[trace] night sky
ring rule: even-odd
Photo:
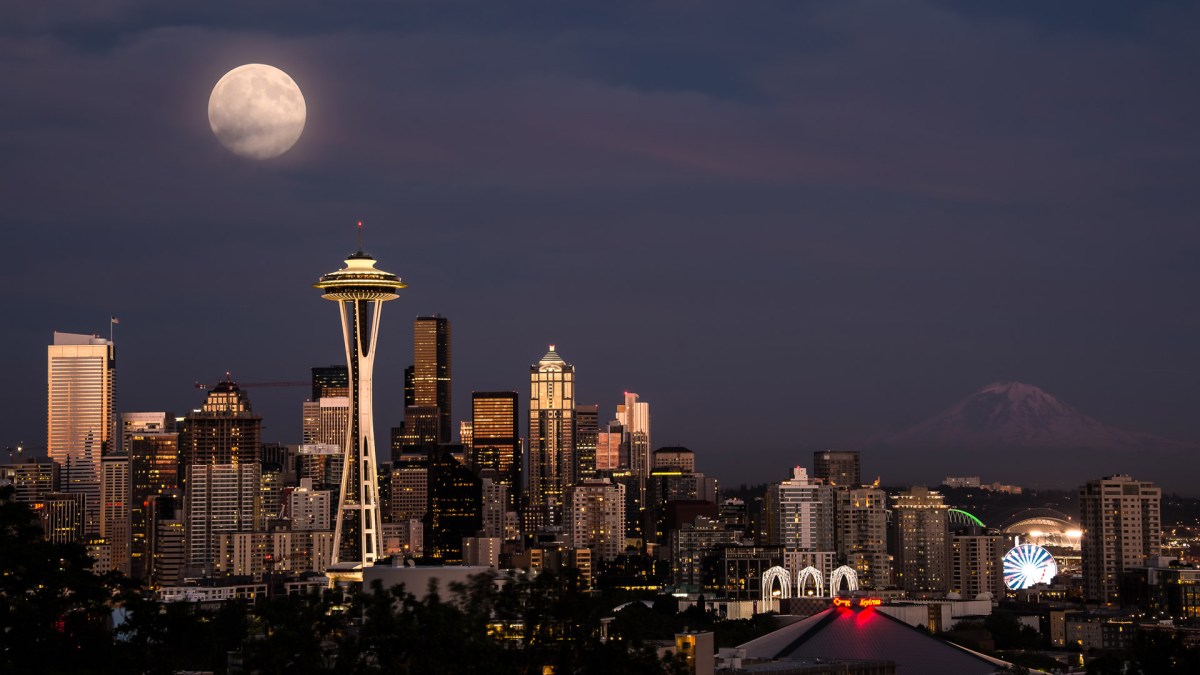
[[[455,419],[468,417],[470,390],[513,389],[528,397],[528,369],[552,342],[577,371],[580,403],[598,403],[609,418],[626,389],[651,402],[653,443],[696,449],[700,469],[729,482],[779,480],[818,447],[849,448],[927,417],[992,380],[1034,383],[1109,425],[1200,441],[1200,208],[1199,7],[1184,2],[495,2],[72,2],[0,4],[0,285],[6,317],[0,443],[45,446],[45,347],[54,331],[105,333],[116,314],[118,410],[187,410],[201,403],[194,381],[214,382],[228,370],[242,382],[306,380],[311,366],[344,362],[335,308],[309,286],[355,249],[354,221],[366,221],[366,249],[410,287],[385,307],[376,377],[377,434],[399,422],[414,316],[439,312],[453,321]],[[224,149],[209,129],[205,105],[223,73],[250,61],[275,65],[294,77],[308,101],[308,125],[296,148],[272,161],[245,160]],[[268,440],[299,443],[301,388],[250,389]],[[884,480],[940,481],[942,468],[912,455],[909,473]],[[998,458],[979,458],[983,477]]]

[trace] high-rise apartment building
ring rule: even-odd
[[[509,538],[507,530],[508,516],[510,512],[507,487],[503,484],[486,477],[482,481],[482,523],[481,532],[483,537],[505,539]]]
[[[447,318],[436,315],[417,318],[414,323],[414,357],[412,381],[413,401],[411,405],[436,408],[437,429],[436,443],[450,444],[452,431],[451,342],[451,324]]]
[[[1161,489],[1149,482],[1135,480],[1127,475],[1113,475],[1089,482],[1079,489],[1081,516],[1081,551],[1085,598],[1110,604],[1119,602],[1121,576],[1129,568],[1146,565],[1150,558],[1161,555]]]
[[[569,489],[570,512],[568,526],[568,545],[574,549],[588,548],[592,551],[594,560],[611,561],[625,551],[625,489],[623,485],[611,481],[607,478],[585,479]]]
[[[79,493],[84,496],[83,518],[85,534],[98,534],[100,525],[101,456],[114,450],[114,394],[115,348],[111,341],[96,336],[55,332],[48,350],[48,421],[47,456],[60,464],[60,481],[63,492]]]
[[[826,451],[814,451],[814,477],[825,481],[830,484],[838,486],[856,488],[861,485],[860,457],[857,451]]]
[[[950,591],[957,593],[964,599],[974,599],[984,593],[990,593],[993,598],[1002,598],[1005,590],[1003,571],[1003,558],[1009,546],[1007,538],[997,533],[972,533],[956,534],[951,537],[951,576]]]
[[[949,590],[951,572],[948,509],[941,493],[918,486],[893,496],[894,584],[911,593],[939,594]]]
[[[331,530],[332,496],[331,491],[314,489],[311,479],[302,479],[299,487],[290,490],[287,496],[287,515],[290,520],[290,529],[297,531],[312,530]]]
[[[529,533],[563,525],[566,489],[575,482],[574,442],[573,438],[574,424],[575,373],[573,366],[565,362],[551,344],[549,350],[539,363],[530,367],[529,449],[530,461],[529,496],[525,517],[525,531]]]
[[[806,468],[794,467],[792,478],[767,487],[764,506],[767,520],[767,543],[793,550],[811,552],[834,551],[835,513],[835,489],[808,478]]]
[[[508,510],[515,510],[520,503],[522,495],[522,471],[524,460],[521,453],[521,442],[517,429],[518,410],[517,403],[518,397],[517,392],[472,392],[472,441],[468,456],[470,466],[482,477],[489,478],[505,486],[507,492]]]
[[[577,480],[596,477],[597,473],[597,446],[599,431],[599,405],[577,405],[575,409],[574,420],[575,427],[574,432],[576,471]]]
[[[216,538],[219,533],[253,531],[257,518],[256,502],[260,488],[260,468],[257,463],[249,464],[193,464],[188,467],[187,488],[185,508],[186,520],[187,563],[192,573],[210,575],[216,567]]]
[[[879,488],[838,488],[836,494],[837,552],[840,559],[856,570],[860,585],[869,588],[882,588],[892,584],[892,557],[888,552],[887,511],[887,494]]]

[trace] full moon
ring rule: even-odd
[[[306,107],[303,95],[294,81],[283,71],[270,65],[258,64],[247,64],[231,70],[220,79],[212,90],[208,106],[208,117],[213,132],[220,142],[231,151],[241,156],[259,160],[274,158],[288,151],[296,142],[303,131],[306,119]]]

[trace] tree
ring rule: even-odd
[[[13,487],[0,488],[0,672],[23,673],[80,673],[107,672],[112,654],[109,600],[121,587],[119,575],[97,576],[90,571],[92,562],[81,544],[55,544],[45,540],[37,517],[28,505],[15,500]]]

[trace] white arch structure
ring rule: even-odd
[[[837,568],[831,572],[829,590],[831,597],[836,595],[841,591],[840,586],[843,579],[847,581],[848,591],[853,592],[859,590],[856,570],[849,566],[844,565]]]
[[[799,597],[804,597],[804,588],[807,579],[811,578],[815,589],[815,597],[822,597],[824,594],[824,587],[822,575],[820,571],[814,567],[808,566],[798,572],[796,583],[796,595]]]
[[[768,569],[762,576],[762,599],[764,603],[768,603],[773,599],[771,595],[771,590],[776,580],[780,582],[781,593],[780,598],[782,599],[791,597],[791,587],[790,576],[786,569],[780,566],[776,566]]]

